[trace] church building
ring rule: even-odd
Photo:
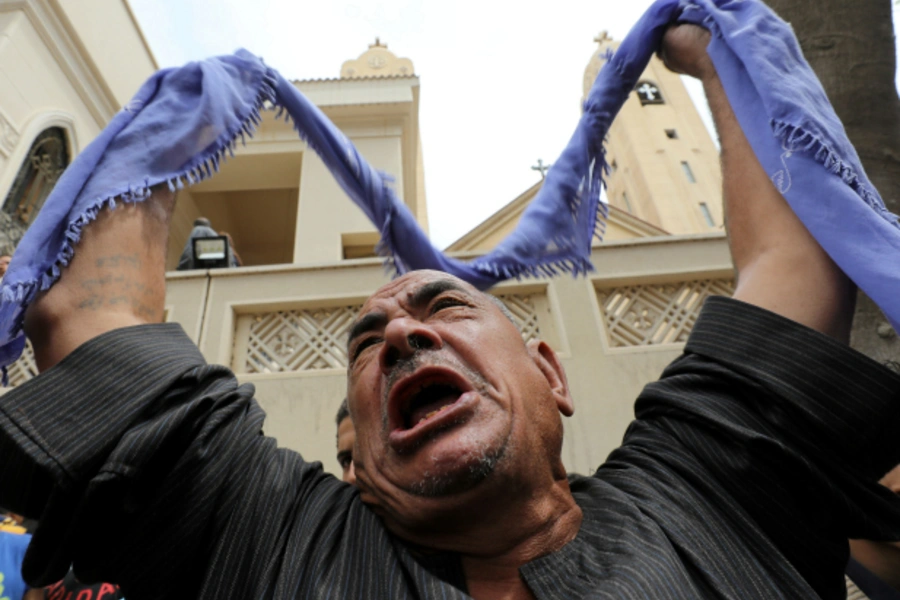
[[[346,198],[323,164],[287,124],[266,112],[256,133],[215,176],[180,192],[170,234],[166,320],[180,323],[210,362],[229,366],[241,381],[255,384],[257,399],[268,414],[264,432],[336,473],[334,416],[346,392],[346,333],[364,299],[389,279],[375,250],[379,236],[360,210]],[[541,336],[556,350],[566,368],[576,404],[575,416],[565,421],[564,462],[570,471],[591,472],[620,441],[633,415],[633,402],[642,387],[679,354],[705,297],[732,293],[732,266],[724,234],[718,153],[679,77],[654,58],[611,129],[607,143],[609,217],[604,242],[596,242],[591,256],[597,271],[577,279],[565,276],[505,282],[491,291],[508,305],[525,339]],[[60,173],[106,125],[157,65],[126,0],[95,0],[88,11],[79,0],[23,0],[0,4],[0,208],[8,252],[37,213]],[[377,39],[359,55],[335,67],[335,78],[297,81],[293,84],[326,113],[375,167],[393,175],[396,192],[427,232],[428,226],[425,180],[429,139],[419,129],[420,81],[412,62]],[[208,217],[217,231],[229,232],[243,263],[239,268],[174,270],[195,218]],[[469,259],[487,252],[510,232],[541,185],[538,181],[447,248],[454,256]],[[593,48],[586,39],[584,94],[617,42],[602,33]],[[9,371],[14,386],[37,374],[28,351]]]

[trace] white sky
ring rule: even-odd
[[[431,237],[439,247],[445,247],[539,180],[539,174],[529,168],[539,159],[551,164],[564,147],[578,120],[584,69],[597,45],[592,40],[602,29],[621,40],[652,0],[573,0],[502,2],[486,0],[375,0],[352,2],[337,0],[129,0],[161,68],[247,48],[290,79],[338,77],[343,61],[358,57],[378,35],[394,54],[411,59],[421,80],[420,128],[423,146]]]

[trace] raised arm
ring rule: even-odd
[[[0,488],[0,501],[42,521],[31,544],[25,576],[30,585],[46,585],[62,578],[72,563],[79,578],[119,583],[128,598],[199,598],[201,586],[207,586],[207,597],[263,597],[275,586],[267,568],[277,563],[297,510],[326,510],[295,523],[323,523],[324,518],[342,519],[351,506],[352,490],[334,479],[324,477],[319,463],[306,463],[298,454],[277,449],[275,442],[261,435],[264,413],[253,398],[253,386],[240,386],[231,372],[221,366],[207,365],[197,348],[177,324],[161,324],[165,294],[165,254],[168,225],[175,199],[164,187],[142,202],[102,211],[84,231],[74,257],[57,284],[30,306],[25,322],[42,374],[4,394],[0,408],[0,478],[17,484]],[[328,502],[304,503],[314,487]],[[236,548],[252,548],[252,555],[232,550]],[[299,564],[314,564],[301,555]]]
[[[115,209],[103,209],[94,222],[85,227],[74,257],[55,285],[42,295],[30,306],[25,318],[25,331],[32,343],[38,368],[43,371],[53,366],[83,343],[113,329],[162,321],[165,297],[165,261],[170,217],[174,208],[174,195],[164,185],[154,189],[151,199],[135,204],[122,203]]]
[[[698,78],[703,84],[720,140],[725,212],[730,248],[738,277],[735,298],[764,308],[843,341],[849,341],[855,297],[855,287],[815,240],[779,193],[756,157],[736,118],[713,64],[706,51],[710,36],[709,32],[698,26],[685,24],[671,27],[664,38],[660,55],[671,70]]]

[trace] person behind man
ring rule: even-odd
[[[24,556],[31,539],[31,532],[37,527],[37,523],[13,512],[0,508],[0,564],[0,600],[11,598],[26,600],[88,600],[116,600],[122,598],[118,586],[106,583],[86,584],[78,581],[71,569],[62,580],[45,588],[34,588],[28,589],[21,577],[21,567]],[[3,537],[7,534],[21,536],[16,538]],[[24,590],[24,595],[18,595]]]
[[[1,282],[4,275],[5,275],[9,265],[11,261],[11,256],[3,254],[5,255],[0,255],[0,280]]]
[[[56,583],[43,589],[39,598],[46,600],[120,600],[124,598],[119,587],[113,584],[101,582],[93,583],[84,583],[75,576],[74,571],[70,569],[64,578]],[[25,600],[32,600],[30,597]]]
[[[25,523],[25,519],[23,516],[4,509],[0,507],[0,531],[4,531],[15,534],[21,534],[28,533],[28,529]]]
[[[195,263],[194,256],[193,240],[200,238],[218,237],[221,235],[212,228],[210,220],[204,217],[199,217],[194,221],[192,230],[186,242],[178,263],[176,270],[189,270],[199,268]],[[228,259],[228,266],[236,266],[234,256],[229,237]]]
[[[25,597],[28,587],[22,577],[21,570],[25,554],[32,536],[26,533],[12,533],[8,531],[0,531],[0,598],[15,600],[21,600]]]
[[[32,536],[29,532],[25,517],[0,507],[0,600],[38,600],[44,597],[40,589],[29,589],[21,574],[23,560]]]
[[[346,397],[342,402],[336,416],[336,424],[337,428],[336,439],[337,452],[336,457],[339,464],[342,470],[342,480],[354,486],[356,481],[353,463],[353,446],[355,442],[355,432],[349,410],[348,400]]]
[[[900,377],[846,347],[856,291],[784,202],[753,155],[705,49],[710,34],[691,25],[669,29],[662,46],[670,68],[702,79],[720,136],[730,243],[739,278],[734,299],[709,299],[681,356],[641,393],[622,445],[592,477],[568,477],[562,462],[563,420],[575,407],[556,352],[540,340],[524,343],[517,329],[485,294],[445,273],[411,272],[383,286],[366,301],[350,331],[347,397],[357,438],[353,458],[358,492],[260,434],[264,416],[249,385],[239,386],[227,368],[208,365],[176,324],[162,324],[166,236],[175,198],[163,185],[145,202],[102,212],[85,230],[77,252],[60,281],[30,307],[25,324],[42,374],[0,397],[0,474],[28,484],[0,489],[0,500],[43,518],[30,550],[33,580],[60,578],[73,558],[79,575],[120,583],[127,598],[583,598],[843,598],[849,532],[869,537],[899,534],[900,502],[875,481],[900,459],[894,432],[900,421]],[[80,519],[102,515],[117,543],[79,547],[74,506]],[[109,276],[109,293],[134,298],[99,310],[83,302],[83,281]],[[131,257],[120,261],[97,260],[110,255]]]
[[[238,267],[243,266],[243,261],[240,256],[236,249],[232,236],[226,231],[220,231],[218,235],[224,236],[227,240],[229,246],[229,250],[231,255],[230,267]]]

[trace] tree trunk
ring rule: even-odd
[[[900,214],[900,104],[895,83],[896,64],[891,0],[867,0],[863,2],[851,2],[847,0],[765,0],[782,18],[791,23],[807,59],[820,80],[860,157],[868,175],[892,213]],[[900,342],[885,318],[871,300],[860,293],[850,345],[871,357],[900,371]],[[900,261],[900,257],[885,257],[885,260]]]

